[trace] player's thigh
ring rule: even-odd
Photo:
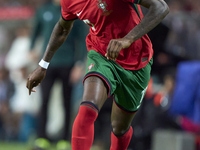
[[[100,110],[103,105],[108,96],[108,88],[104,81],[100,78],[96,76],[90,76],[86,78],[84,82],[84,88],[83,97],[82,101],[89,101],[96,105]]]
[[[128,130],[135,115],[135,113],[130,113],[126,112],[118,107],[116,104],[117,103],[113,103],[112,107],[111,118],[111,122],[113,130],[113,132],[117,135],[121,135],[123,134]]]

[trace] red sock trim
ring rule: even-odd
[[[115,136],[113,132],[111,134],[111,145],[110,150],[127,150],[129,144],[132,137],[133,131],[132,127],[130,127],[128,131],[122,136],[119,137]]]
[[[85,101],[81,103],[81,106],[84,106],[92,108],[92,109],[98,113],[99,111],[98,107],[91,102],[87,101]]]
[[[97,112],[98,114],[98,111],[91,106],[89,105],[82,105],[80,106],[85,106],[90,108]]]

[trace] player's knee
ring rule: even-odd
[[[128,130],[129,126],[130,125],[127,125],[120,121],[112,121],[111,124],[113,129],[113,133],[118,136],[122,135]]]

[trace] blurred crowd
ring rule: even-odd
[[[142,105],[133,122],[134,136],[129,149],[140,150],[150,150],[152,146],[151,143],[153,132],[157,129],[170,129],[189,132],[195,135],[196,150],[200,150],[200,66],[200,0],[166,0],[170,8],[170,12],[163,22],[150,32],[149,35],[152,41],[154,49],[154,63],[152,69],[152,78]],[[27,19],[9,20],[9,14],[6,19],[0,18],[0,140],[5,141],[21,141],[26,142],[37,131],[37,121],[41,106],[41,92],[40,87],[36,88],[37,92],[29,96],[25,86],[28,73],[36,67],[39,58],[34,55],[30,52],[31,36],[33,30],[34,15]],[[108,147],[109,143],[110,129],[109,127],[110,121],[109,117],[112,100],[108,100],[105,104],[98,117],[95,132],[95,144]],[[7,7],[15,7],[26,6],[35,12],[49,1],[45,0],[0,0],[0,9]],[[76,102],[80,102],[80,97],[77,91],[82,91],[82,85],[78,84],[72,84],[76,92],[72,92],[72,97]],[[81,81],[85,71],[81,73],[73,74],[75,80]],[[41,49],[43,40],[38,39],[35,49]],[[77,108],[72,106],[73,110]],[[147,9],[143,9],[144,13]],[[73,101],[72,105],[76,104]],[[36,51],[40,54],[40,51]]]
[[[32,1],[20,0],[1,0],[0,2],[0,6],[6,7],[15,6],[29,6],[34,8],[38,8],[42,4],[48,0],[36,0]]]

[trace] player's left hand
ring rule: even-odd
[[[119,53],[122,49],[127,48],[132,44],[131,40],[126,38],[121,38],[119,39],[114,39],[110,40],[110,41],[107,48],[107,54],[106,52],[105,57],[107,57],[107,59],[116,60],[117,56],[118,58]]]

